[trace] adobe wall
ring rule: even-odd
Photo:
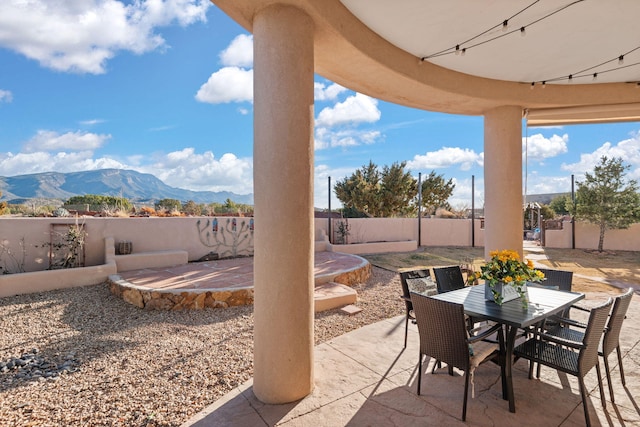
[[[113,237],[117,248],[119,242],[130,241],[134,253],[173,250],[180,249],[188,252],[188,261],[195,261],[212,252],[217,253],[222,257],[247,256],[253,254],[253,218],[219,217],[181,217],[161,218],[157,217],[109,218],[84,217],[78,219],[78,223],[83,224],[86,230],[85,247],[85,266],[97,266],[105,263],[105,238]],[[24,259],[24,272],[47,270],[49,266],[49,247],[51,224],[75,224],[74,218],[24,218],[0,217],[0,266],[12,273],[18,272],[18,264],[22,264],[22,240],[26,255]]]
[[[606,230],[604,240],[603,250],[617,250],[640,251],[640,224],[637,223],[632,225],[629,229],[617,230]],[[583,222],[577,222],[575,225],[575,247],[578,249],[597,249],[599,238],[599,227],[594,224]],[[572,248],[572,233],[570,221],[564,221],[562,230],[545,230],[545,246],[552,248]]]

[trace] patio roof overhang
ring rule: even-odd
[[[498,0],[491,3],[467,1],[450,2],[409,0],[402,2],[339,0],[212,0],[226,13],[248,30],[252,32],[253,18],[260,10],[274,3],[292,5],[303,10],[313,19],[314,27],[315,72],[351,89],[385,101],[425,110],[467,115],[483,115],[486,111],[505,105],[519,106],[528,113],[529,124],[546,125],[581,123],[596,123],[640,120],[640,50],[632,51],[640,43],[635,16],[640,16],[640,2],[622,0],[614,6],[607,2],[569,2],[573,7],[541,20],[562,6],[554,2]],[[467,53],[463,65],[457,55],[444,55],[429,59],[428,54],[476,35],[531,4],[532,8],[512,19],[515,29],[541,18],[523,37],[502,37],[483,46],[481,54]],[[612,63],[591,71],[600,71],[599,83],[583,77],[572,82],[562,79],[542,85],[544,78],[579,71],[629,51],[624,68]],[[495,29],[485,39],[501,35]],[[611,73],[602,70],[620,68]]]

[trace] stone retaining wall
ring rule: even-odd
[[[253,288],[218,289],[207,291],[200,290],[182,291],[167,291],[147,290],[132,286],[117,276],[110,276],[108,282],[111,292],[125,301],[139,308],[161,310],[171,310],[217,308],[225,308],[234,306],[253,304],[254,294]]]

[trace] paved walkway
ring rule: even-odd
[[[416,325],[411,325],[408,347],[403,350],[404,316],[399,316],[353,331],[315,347],[315,389],[312,394],[297,402],[281,405],[266,405],[257,400],[253,393],[251,381],[236,389],[187,422],[182,427],[231,426],[381,426],[493,426],[500,425],[537,426],[583,426],[585,422],[577,380],[573,377],[543,367],[541,379],[528,380],[527,375],[527,361],[521,360],[514,365],[514,384],[517,413],[509,413],[507,401],[502,399],[499,368],[491,363],[483,365],[475,373],[475,398],[469,398],[466,423],[460,421],[464,388],[464,378],[458,373],[450,378],[445,367],[432,375],[428,366],[422,379],[422,396],[416,396],[416,369],[419,341]],[[610,358],[616,403],[607,400],[605,409],[600,401],[595,372],[591,371],[585,378],[589,392],[588,405],[593,426],[621,426],[640,425],[640,295],[633,298],[621,335],[626,386],[622,387],[615,355]],[[585,302],[594,304],[608,296],[603,294],[589,294]],[[605,376],[605,396],[609,399]]]

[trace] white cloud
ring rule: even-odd
[[[349,96],[344,102],[339,102],[333,107],[326,107],[319,113],[316,122],[316,126],[327,127],[331,127],[341,125],[364,123],[373,123],[379,120],[381,116],[381,111],[377,108],[378,100],[359,93],[357,93],[353,96]]]
[[[532,172],[527,179],[527,186],[526,191],[528,195],[536,194],[567,193],[571,191],[571,180],[570,176],[541,176],[536,172]]]
[[[226,49],[222,51],[219,55],[222,65],[247,68],[253,68],[253,36],[251,35],[240,34],[234,38]]]
[[[194,148],[184,148],[183,150],[172,152],[164,155],[156,156],[151,164],[135,167],[139,171],[153,174],[167,184],[173,186],[198,191],[230,191],[241,194],[251,193],[253,189],[253,162],[251,158],[239,158],[231,153],[225,153],[218,160],[210,150],[203,153],[196,153]]]
[[[444,147],[439,150],[431,152],[427,152],[425,155],[415,155],[413,160],[407,162],[407,168],[411,170],[434,169],[450,167],[456,165],[460,165],[461,170],[466,171],[470,169],[474,164],[483,165],[483,153],[479,154],[470,149],[464,149],[457,147]]]
[[[129,51],[139,55],[165,46],[165,40],[155,32],[158,27],[171,25],[175,22],[184,27],[198,21],[206,21],[206,13],[211,4],[209,0],[156,0],[136,1],[128,4],[114,0],[68,1],[29,0],[5,0],[0,3],[0,46],[18,52],[31,59],[38,61],[42,66],[60,71],[100,74],[105,72],[106,61],[112,58],[120,51]]]
[[[8,103],[12,102],[13,98],[13,96],[11,92],[7,90],[4,90],[0,89],[0,103],[4,102]]]
[[[89,151],[67,152],[50,153],[43,151],[37,151],[37,152],[13,154],[9,152],[0,154],[0,175],[5,176],[9,176],[53,171],[60,172],[70,172],[108,168],[125,168],[125,165],[118,161],[107,157],[92,159],[93,152]]]
[[[354,173],[357,168],[331,168],[330,166],[323,164],[318,164],[314,170],[314,207],[328,209],[328,202],[329,186],[328,177],[331,177],[331,208],[334,210],[342,207],[342,203],[337,198],[333,189],[337,181],[338,181]]]
[[[106,121],[102,119],[89,119],[91,120],[86,120],[78,122],[82,125],[89,126],[90,126],[98,124],[103,123]]]
[[[120,159],[108,156],[94,157],[94,149],[100,146],[100,142],[110,136],[88,134],[79,132],[60,135],[49,131],[41,131],[26,144],[30,151],[15,154],[10,152],[0,153],[0,176],[10,176],[53,171],[62,172],[70,172],[108,168],[129,169],[152,174],[171,186],[198,191],[229,191],[241,194],[253,193],[253,160],[249,158],[240,158],[232,153],[225,153],[219,159],[210,151],[198,154],[193,147],[167,153],[157,153],[151,156],[143,154],[136,154]]]
[[[383,138],[382,135],[379,131],[369,130],[344,129],[340,130],[335,130],[323,127],[317,127],[315,131],[315,149],[318,150],[336,147],[346,147],[373,144]]]
[[[236,67],[225,67],[212,74],[206,83],[201,86],[195,97],[199,102],[211,103],[215,104],[219,103],[242,102],[252,102],[253,98],[253,70],[247,70]]]
[[[102,146],[107,140],[111,138],[111,135],[101,134],[97,134],[79,131],[75,132],[68,132],[64,134],[58,134],[57,132],[46,130],[39,130],[35,136],[25,144],[24,149],[27,153],[46,152],[50,152],[66,150],[75,150],[92,151]]]
[[[576,175],[583,176],[585,172],[592,172],[603,156],[610,158],[621,157],[626,165],[632,166],[626,176],[632,179],[640,179],[640,131],[633,134],[631,138],[621,141],[616,144],[610,142],[606,142],[591,153],[582,153],[578,162],[570,164],[562,164],[561,168]]]
[[[546,138],[541,134],[536,134],[528,137],[528,144],[527,142],[527,138],[523,138],[523,158],[526,150],[529,160],[538,160],[538,161],[553,157],[567,152],[568,135],[559,136],[554,134],[551,138]]]
[[[331,84],[327,87],[324,83],[314,82],[314,99],[317,101],[324,101],[333,100],[337,99],[338,95],[347,90],[346,88],[335,83]]]

